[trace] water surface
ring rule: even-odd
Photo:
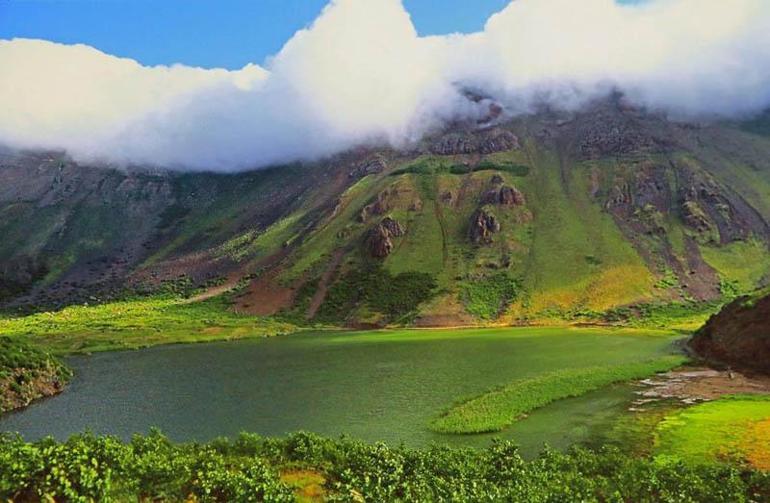
[[[459,397],[475,395],[512,380],[559,368],[608,364],[647,359],[668,352],[673,339],[594,330],[500,329],[441,332],[308,333],[258,340],[158,347],[138,351],[105,353],[70,359],[76,377],[64,393],[0,418],[0,430],[21,432],[29,440],[52,434],[59,440],[85,430],[128,438],[156,426],[175,441],[205,440],[246,431],[275,436],[302,429],[334,437],[344,434],[361,439],[419,446],[432,442],[468,445],[486,445],[493,436],[517,440],[527,455],[535,454],[545,442],[560,448],[576,442],[599,441],[617,417],[625,411],[633,396],[630,386],[613,386],[578,398],[563,400],[537,411],[504,432],[494,435],[457,436],[436,434],[427,429],[428,421]]]

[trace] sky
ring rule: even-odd
[[[307,26],[319,15],[327,0],[0,0],[0,38],[39,38],[62,43],[85,43],[113,55],[133,58],[146,65],[182,63],[186,65],[238,69],[249,63],[262,63],[266,57],[278,52],[286,41],[298,30]],[[505,7],[510,0],[405,0],[405,4],[419,33],[425,35],[480,31],[489,16]]]
[[[328,0],[0,0],[0,39],[21,38],[36,38],[68,44],[84,43],[116,56],[132,58],[145,65],[181,63],[192,66],[238,69],[249,63],[263,63],[266,58],[278,52],[286,41],[298,30],[307,26],[318,16]],[[419,35],[442,35],[456,32],[469,33],[482,30],[487,19],[507,5],[510,0],[404,0]],[[628,5],[642,0],[617,0]]]
[[[640,105],[687,117],[744,117],[770,107],[770,2],[764,0],[649,0],[619,4],[614,0],[419,0],[219,0],[0,0],[0,144],[10,147],[65,150],[78,161],[117,165],[140,164],[182,169],[231,171],[323,157],[363,144],[406,146],[451,120],[480,118],[490,102],[471,103],[462,92],[468,88],[483,92],[503,105],[508,116],[529,113],[542,104],[571,111],[618,88]]]

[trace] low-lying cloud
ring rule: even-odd
[[[407,143],[446,120],[480,113],[460,92],[465,87],[484,89],[503,101],[512,112],[525,112],[541,101],[568,109],[617,87],[638,103],[680,114],[741,116],[770,107],[770,3],[765,0],[654,0],[632,5],[620,5],[611,0],[516,0],[490,18],[482,32],[466,35],[419,37],[400,0],[333,0],[310,27],[296,33],[264,67],[252,64],[236,71],[194,68],[181,65],[147,67],[129,59],[113,57],[85,45],[63,45],[40,40],[19,39],[0,41],[0,143],[19,148],[65,149],[79,161],[142,164],[191,169],[233,170],[322,157],[367,142]]]

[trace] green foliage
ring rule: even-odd
[[[344,439],[334,440],[297,432],[284,439],[263,439],[254,435],[243,435],[234,441],[222,439],[206,444],[173,444],[157,433],[147,437],[137,437],[130,443],[87,435],[77,436],[62,444],[47,440],[29,444],[9,435],[0,439],[0,498],[26,500],[105,501],[145,501],[149,500],[222,502],[229,501],[294,501],[292,490],[279,479],[280,469],[296,467],[320,471],[325,475],[324,496],[327,501],[497,501],[527,502],[584,501],[694,502],[698,501],[731,502],[763,501],[770,497],[770,474],[723,465],[695,466],[674,462],[661,464],[649,459],[633,457],[611,448],[593,450],[574,448],[564,454],[546,448],[538,458],[525,462],[514,443],[495,441],[487,449],[465,449],[437,446],[416,450]]]
[[[682,301],[680,302],[655,302],[639,304],[611,309],[598,316],[604,321],[615,324],[637,327],[648,327],[685,330],[694,330],[702,326],[709,317],[718,311],[721,306],[721,301],[704,302]]]
[[[0,336],[0,378],[7,375],[8,370],[17,368],[34,369],[41,369],[49,367],[51,365],[60,365],[57,360],[48,353],[40,349],[34,347],[20,338],[14,338],[6,336]]]
[[[15,337],[0,336],[0,413],[18,406],[42,395],[37,386],[36,381],[40,376],[47,385],[50,381],[67,382],[71,377],[71,371],[62,363],[47,352],[34,347],[21,338]]]
[[[512,278],[506,271],[466,281],[461,288],[461,297],[468,312],[482,319],[487,320],[497,319],[507,306],[517,297],[520,286],[520,280]]]
[[[64,500],[78,502],[117,500],[187,501],[193,495],[197,501],[216,502],[243,501],[293,501],[292,491],[279,481],[277,473],[260,458],[226,457],[212,447],[191,445],[174,446],[158,432],[146,437],[137,436],[127,445],[113,438],[88,435],[76,436],[61,445],[48,438],[30,445],[15,437],[4,437],[0,442],[0,497],[12,499]]]
[[[408,272],[392,275],[378,265],[371,265],[362,269],[351,271],[344,276],[331,287],[315,319],[324,322],[335,322],[343,320],[355,308],[362,305],[387,316],[391,320],[397,320],[414,312],[420,304],[432,297],[436,288],[435,278],[426,273]]]
[[[756,239],[751,239],[747,241],[737,241],[723,246],[701,246],[700,250],[705,261],[719,273],[723,295],[728,299],[744,294],[752,292],[763,278],[770,274],[770,254],[766,242]]]
[[[173,295],[161,295],[126,300],[91,306],[71,306],[55,312],[44,312],[22,317],[0,319],[0,333],[16,336],[34,336],[31,340],[58,353],[87,352],[143,347],[160,344],[268,336],[291,332],[296,328],[292,325],[264,318],[245,316],[230,311],[226,299],[219,297],[200,302],[196,302]]]
[[[665,274],[658,281],[655,285],[655,288],[664,290],[672,288],[675,288],[679,286],[679,282],[678,278],[674,272],[670,269],[666,269]]]
[[[454,164],[450,164],[442,160],[428,159],[424,159],[403,168],[397,169],[390,173],[391,176],[410,174],[428,175],[445,174],[461,175],[481,171],[499,171],[509,173],[515,176],[523,177],[528,175],[530,170],[528,166],[517,164],[507,161],[496,162],[488,159],[483,160],[476,165]]]
[[[610,384],[645,377],[654,373],[668,370],[684,363],[685,358],[680,356],[668,356],[641,363],[631,363],[612,366],[582,368],[557,371],[532,378],[519,380],[455,406],[431,423],[431,428],[436,431],[446,433],[476,433],[500,431],[531,411],[563,398],[578,396]]]

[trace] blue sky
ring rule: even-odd
[[[147,65],[182,63],[193,66],[239,68],[250,62],[262,63],[267,56],[275,54],[296,31],[309,24],[320,12],[328,0],[0,0],[0,38],[38,38],[64,43],[85,43],[113,55],[133,58]],[[479,31],[490,15],[502,9],[511,0],[403,0],[419,33],[425,35]],[[625,3],[639,0],[618,0]]]
[[[179,63],[208,67],[240,68],[248,62],[262,63],[265,57],[277,52],[293,33],[310,23],[320,12],[327,0],[0,0],[0,38],[27,37],[66,43],[84,43],[114,55],[134,58],[146,65]],[[411,13],[418,30],[422,35],[478,31],[488,17],[505,6],[510,0],[405,0],[404,4]]]

